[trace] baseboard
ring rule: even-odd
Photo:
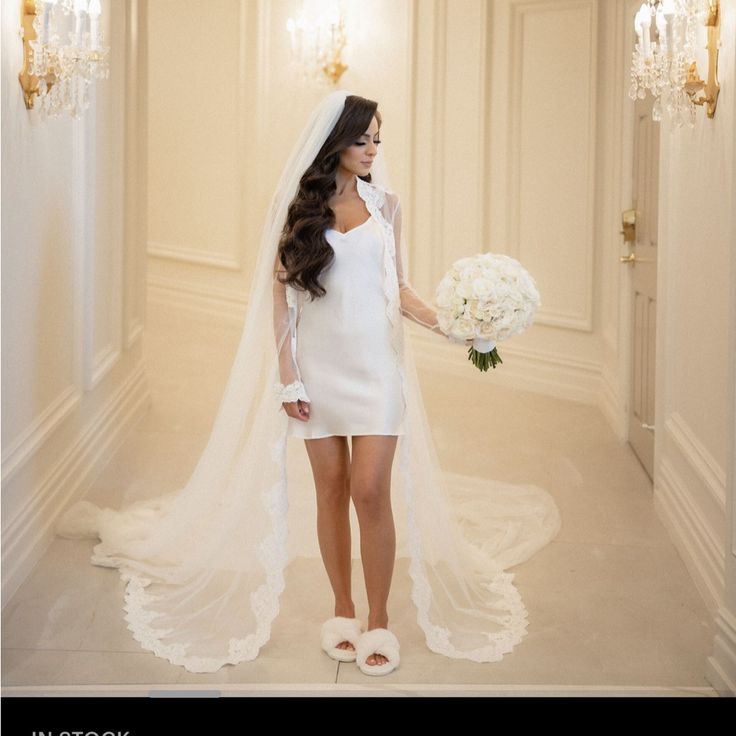
[[[479,371],[468,361],[464,346],[454,344],[422,327],[404,323],[406,339],[413,340],[415,360],[429,363],[449,377],[465,381],[476,381],[484,386],[489,380],[501,386],[540,393],[545,395],[600,407],[601,383],[601,364],[594,361],[577,359],[563,353],[552,353],[518,345],[511,341],[497,345],[503,364],[485,373]]]
[[[565,353],[551,353],[516,345],[513,340],[498,347],[505,364],[490,370],[491,376],[478,371],[467,362],[464,347],[449,342],[422,327],[404,320],[405,339],[414,342],[416,363],[428,362],[448,376],[483,383],[491,379],[498,385],[530,391],[599,407],[617,435],[622,436],[624,420],[618,407],[616,390],[605,380],[602,364],[594,361],[577,359]],[[242,324],[247,306],[247,298],[240,292],[196,285],[177,279],[155,276],[148,279],[148,299],[154,303],[203,316],[220,318]]]
[[[708,609],[715,615],[722,604],[725,577],[723,547],[716,532],[710,525],[695,501],[697,494],[679,476],[669,458],[664,458],[657,467],[654,489],[654,509],[668,530],[670,538],[676,547]]]
[[[247,296],[243,292],[210,286],[202,286],[180,279],[159,276],[149,275],[147,282],[147,302],[174,308],[178,310],[184,309],[188,311],[222,319],[223,321],[243,323],[247,305]]]
[[[147,381],[145,360],[141,361],[90,421],[77,440],[58,460],[36,487],[27,489],[29,501],[3,531],[3,554],[2,601],[4,607],[43,555],[54,538],[53,528],[57,518],[71,503],[81,499],[147,409],[151,401]]]
[[[736,696],[736,617],[723,605],[719,610],[715,619],[716,629],[716,634],[714,638],[714,652],[706,661],[706,678],[720,695]]]

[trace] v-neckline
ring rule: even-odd
[[[361,228],[365,225],[372,219],[372,215],[369,214],[368,218],[362,223],[352,228],[344,233],[340,231],[333,228],[328,228],[328,230],[336,233],[344,237],[357,230]]]
[[[368,201],[362,190],[362,186],[369,184],[360,177],[356,177],[356,190],[359,196],[366,206],[366,208],[369,212],[369,216],[365,221],[345,232],[344,233],[333,228],[328,228],[327,231],[332,231],[343,237],[344,237],[361,228],[371,220],[373,216],[368,205]]]

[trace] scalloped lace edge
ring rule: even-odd
[[[251,607],[258,624],[256,631],[241,639],[230,638],[228,655],[217,657],[192,656],[185,654],[189,644],[178,643],[167,645],[160,640],[172,630],[154,628],[150,622],[164,613],[146,610],[145,604],[158,599],[144,590],[152,581],[126,567],[120,567],[120,575],[126,582],[124,610],[127,627],[143,648],[174,664],[196,673],[215,672],[223,666],[255,659],[263,645],[270,639],[272,622],[280,611],[280,596],[285,586],[284,575],[287,551],[287,515],[286,438],[284,433],[272,447],[272,458],[281,468],[280,480],[261,494],[271,520],[271,532],[260,544],[260,557],[267,579],[251,596]],[[447,657],[482,662],[498,661],[525,637],[528,625],[528,612],[514,583],[514,574],[500,571],[489,581],[480,584],[501,596],[508,614],[499,621],[505,628],[500,631],[488,634],[489,644],[470,651],[459,651],[450,640],[452,631],[432,623],[429,616],[432,594],[421,553],[421,546],[413,506],[413,488],[409,470],[408,433],[403,439],[400,465],[404,482],[411,558],[409,569],[412,585],[411,597],[417,609],[417,620],[424,632],[427,646],[430,650]],[[402,390],[406,409],[405,372],[400,358],[403,353],[403,334],[398,316],[396,292],[391,279],[394,254],[387,247],[384,259],[384,288],[387,298],[387,313],[393,328],[393,344],[402,381]],[[387,231],[388,243],[392,243],[392,228],[380,211],[380,198],[384,194],[374,186],[360,180],[366,186],[366,202],[375,218]],[[110,564],[99,558],[97,564]]]
[[[282,402],[291,402],[299,400],[299,399],[310,403],[304,384],[299,380],[295,380],[295,381],[287,385],[277,382],[274,385],[274,389],[277,395]]]

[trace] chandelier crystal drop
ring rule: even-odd
[[[629,94],[632,99],[644,99],[648,89],[655,98],[652,113],[653,120],[661,121],[663,112],[667,113],[676,128],[686,125],[693,128],[696,121],[696,106],[687,91],[687,82],[696,53],[699,27],[703,25],[708,12],[702,0],[650,0],[642,4],[636,16],[634,24],[638,39],[633,53]]]
[[[96,79],[109,79],[109,47],[103,47],[100,27],[101,9],[100,0],[35,0],[36,12],[33,24],[37,39],[28,41],[33,51],[30,72],[38,78],[37,105],[42,117],[57,117],[68,114],[77,120],[90,105],[90,88]]]

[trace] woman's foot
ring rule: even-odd
[[[356,647],[356,662],[359,669],[363,674],[371,676],[382,676],[391,673],[400,665],[400,644],[395,634],[387,628],[377,626],[366,630],[361,634]]]
[[[368,625],[366,630],[369,630],[377,628],[388,628],[388,615],[384,615],[374,618],[369,616]],[[377,653],[373,653],[366,658],[366,663],[369,665],[380,665],[389,661],[384,655]]]
[[[354,605],[341,606],[337,605],[336,604],[334,616],[341,616],[349,618],[355,618],[355,610]],[[356,648],[348,641],[343,641],[337,644],[337,648],[353,651]]]
[[[388,659],[381,654],[375,653],[370,655],[366,659],[366,663],[371,666],[376,665],[380,665],[388,662]]]

